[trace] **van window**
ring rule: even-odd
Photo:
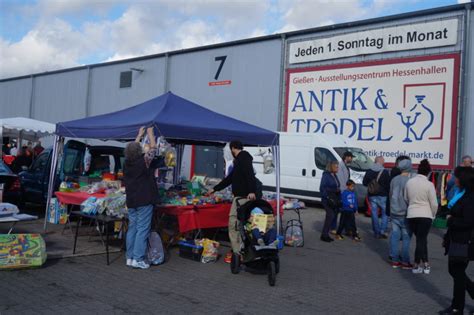
[[[69,149],[65,150],[64,163],[63,170],[66,175],[80,174],[81,170],[82,156],[81,151],[78,150],[73,148],[67,148]]]
[[[349,164],[348,167],[356,171],[366,171],[370,169],[374,163],[372,159],[368,156],[367,156],[363,150],[359,148],[347,147],[335,147],[334,149],[342,159],[343,154],[347,151],[351,152],[354,156],[352,163]]]
[[[99,173],[108,172],[112,170],[113,173],[116,169],[115,164],[115,159],[113,155],[103,154],[100,155],[92,156],[91,165],[89,172],[94,173],[98,172]]]
[[[328,163],[332,161],[337,161],[336,157],[327,149],[325,148],[316,148],[314,149],[315,163],[318,169],[325,170]]]

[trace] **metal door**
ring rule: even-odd
[[[194,166],[194,174],[199,175],[205,175],[209,177],[216,178],[222,178],[224,175],[224,165],[223,148],[214,147],[210,146],[195,146],[195,152],[194,159],[195,157]]]

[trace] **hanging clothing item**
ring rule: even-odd
[[[446,196],[446,189],[447,177],[448,173],[443,173],[442,176],[440,191],[440,202],[441,206],[446,206],[448,202]]]
[[[448,208],[450,209],[454,208],[453,207],[459,199],[461,199],[465,193],[465,190],[461,190],[463,191],[458,191],[451,200],[448,204]]]

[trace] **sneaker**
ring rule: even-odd
[[[392,268],[397,269],[401,267],[403,265],[399,262],[392,262],[391,264]]]
[[[337,234],[337,231],[335,230],[330,230],[330,234],[335,235]]]
[[[131,267],[133,263],[133,259],[128,258],[126,261],[126,265],[127,267]]]
[[[386,233],[382,233],[382,235],[381,233],[379,238],[382,239],[388,239],[388,235]]]
[[[411,270],[413,269],[413,265],[409,263],[402,263],[401,266],[403,270]]]
[[[422,274],[424,271],[423,267],[419,266],[415,266],[417,267],[413,267],[412,272],[414,274]]]
[[[344,240],[344,236],[340,235],[342,234],[338,234],[334,237],[338,240]]]
[[[135,259],[132,263],[132,267],[136,269],[146,269],[150,268],[150,265],[148,264],[144,261],[135,261]]]
[[[423,269],[423,273],[426,274],[430,274],[430,267],[429,265],[425,265]]]
[[[362,238],[358,235],[357,235],[353,237],[353,240],[357,242],[363,241],[362,240]]]

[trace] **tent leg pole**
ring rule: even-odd
[[[276,173],[275,171],[276,177],[276,188],[277,208],[277,227],[278,235],[280,235],[281,229],[281,219],[280,198],[280,157],[279,146],[274,146],[273,148],[275,153],[274,154]]]
[[[44,223],[44,232],[48,231],[47,230],[47,218],[52,196],[54,187],[54,183],[57,163],[58,153],[60,138],[59,136],[55,135],[53,148],[51,161],[51,165],[48,186],[47,201],[46,205]]]

